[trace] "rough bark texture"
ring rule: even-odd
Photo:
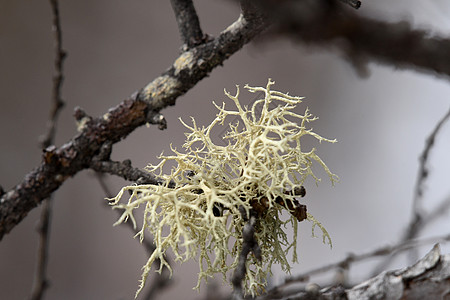
[[[98,152],[102,144],[108,141],[115,143],[133,131],[136,127],[146,123],[147,117],[148,104],[142,101],[130,100],[125,101],[111,110],[101,118],[91,119],[85,117],[81,133],[59,148],[51,146],[44,150],[43,161],[41,165],[26,175],[23,181],[12,190],[2,195],[0,202],[0,237],[7,233],[26,216],[29,211],[35,207],[43,200],[48,197],[68,178],[74,175],[81,170],[89,167],[92,159]]]
[[[274,24],[274,34],[282,33],[301,42],[340,50],[362,75],[365,71],[365,64],[370,61],[380,62],[396,67],[415,69],[450,76],[450,61],[447,56],[450,51],[450,39],[429,35],[428,31],[413,29],[408,22],[389,23],[362,17],[340,6],[337,1],[327,0],[241,1],[243,12],[240,18],[214,39],[203,34],[191,1],[172,0],[185,49],[169,69],[132,96],[98,118],[89,117],[80,109],[76,109],[75,118],[78,123],[79,134],[60,147],[50,146],[44,150],[42,163],[24,177],[23,181],[6,193],[0,188],[0,240],[18,224],[28,213],[56,190],[69,178],[82,170],[90,168],[99,172],[114,174],[135,182],[158,184],[153,176],[131,167],[131,161],[113,162],[108,157],[113,144],[119,142],[138,127],[148,123],[157,124],[162,130],[167,125],[160,111],[170,105],[174,105],[177,98],[186,92],[269,25]],[[450,255],[441,256],[437,246],[428,255],[413,266],[403,270],[386,272],[349,290],[340,287],[304,291],[288,296],[297,299],[450,299]],[[286,296],[275,289],[264,300]],[[360,1],[340,0],[356,8],[360,5]],[[270,20],[264,17],[260,10],[265,11]]]
[[[282,295],[282,291],[274,291],[262,299],[292,299],[307,300],[318,299],[325,300],[329,299],[340,300],[391,299],[406,299],[410,300],[429,299],[450,299],[450,254],[442,255],[440,253],[439,245],[435,245],[427,255],[412,266],[400,270],[384,272],[375,277],[347,290],[340,286],[336,287],[326,288],[321,290],[312,288],[307,291],[302,291],[288,296]]]
[[[81,133],[60,148],[45,151],[43,163],[25,176],[24,180],[8,192],[2,194],[0,200],[0,239],[25,217],[27,213],[58,188],[66,179],[91,166],[92,159],[106,140],[115,143],[124,138],[136,128],[146,123],[158,124],[162,130],[165,125],[165,120],[158,112],[164,108],[175,103],[176,98],[185,93],[226,59],[237,51],[270,24],[274,23],[277,30],[303,42],[323,46],[340,48],[361,74],[365,73],[365,63],[369,61],[377,61],[397,67],[419,69],[440,74],[450,75],[450,62],[447,58],[450,50],[450,39],[429,36],[428,32],[421,30],[413,30],[408,22],[392,23],[382,22],[359,16],[344,9],[337,1],[325,0],[284,1],[262,0],[257,2],[242,1],[242,16],[214,39],[203,40],[200,44],[182,53],[169,69],[129,99],[116,106],[100,118],[90,119],[85,116],[77,119],[81,122],[89,121]],[[199,26],[186,27],[183,22],[192,19],[187,16],[178,19],[183,38],[200,35]],[[265,18],[255,6],[267,13]],[[174,1],[176,7],[180,2]]]
[[[79,134],[68,142],[59,148],[52,146],[45,150],[42,164],[26,175],[22,182],[9,191],[0,196],[0,239],[24,218],[28,212],[48,197],[67,179],[83,169],[90,168],[94,158],[101,150],[102,145],[107,142],[113,144],[124,138],[138,127],[147,123],[158,124],[163,129],[165,120],[158,112],[169,105],[174,105],[176,98],[185,93],[218,66],[264,29],[267,25],[259,14],[255,13],[246,18],[242,16],[214,39],[182,53],[170,68],[140,91],[110,110],[102,116],[97,118],[88,117],[80,108],[75,111],[75,117],[79,124]],[[95,167],[99,167],[97,159]]]

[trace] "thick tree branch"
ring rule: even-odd
[[[276,32],[285,34],[294,39],[310,44],[323,47],[339,49],[355,66],[357,70],[364,71],[366,62],[376,62],[386,64],[396,68],[404,68],[425,71],[450,76],[450,60],[448,56],[450,49],[450,39],[437,36],[432,37],[428,31],[412,29],[411,24],[405,21],[395,23],[383,22],[360,16],[352,11],[344,9],[333,0],[304,0],[300,1],[292,0],[281,1],[271,0],[252,1],[259,6],[271,16],[276,25]]]
[[[116,143],[125,137],[138,127],[154,121],[155,116],[164,108],[175,103],[176,98],[185,93],[218,66],[252,39],[267,26],[267,22],[261,22],[261,18],[257,14],[253,19],[245,18],[241,15],[237,21],[231,25],[215,39],[183,53],[168,70],[149,84],[138,93],[114,107],[101,117],[91,118],[87,116],[79,109],[75,113],[76,117],[79,122],[79,134],[62,146],[58,148],[50,146],[44,151],[43,162],[37,167],[25,176],[21,183],[0,197],[0,239],[20,222],[30,210],[34,208],[61,186],[66,179],[91,166],[92,160],[105,142]]]
[[[175,104],[175,99],[189,90],[201,79],[208,75],[212,70],[241,48],[263,30],[267,27],[268,23],[259,13],[255,12],[254,14],[246,14],[247,18],[241,15],[237,21],[232,24],[216,38],[210,41],[182,53],[170,68],[160,76],[139,91],[138,98],[147,102],[151,102],[152,110],[158,111],[167,106]]]
[[[191,48],[204,42],[207,38],[203,33],[201,29],[199,20],[194,6],[192,0],[171,0],[172,7],[174,11],[181,37],[184,47],[186,50]]]
[[[445,299],[449,296],[450,272],[450,255],[440,255],[439,245],[435,245],[431,251],[423,258],[414,265],[404,269],[393,271],[384,272],[375,277],[347,290],[340,286],[328,288],[320,290],[318,287],[314,289],[292,290],[288,293],[261,297],[260,299],[294,299],[305,300],[318,299],[323,300],[332,299],[336,300],[383,299]]]

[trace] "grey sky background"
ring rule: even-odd
[[[417,177],[418,159],[426,138],[449,107],[450,83],[447,79],[413,71],[405,71],[370,63],[370,77],[359,78],[352,67],[336,53],[279,38],[255,41],[233,56],[185,95],[179,98],[176,105],[162,111],[168,122],[168,129],[160,132],[155,126],[140,128],[113,148],[113,158],[117,160],[131,159],[135,168],[158,162],[157,157],[163,150],[168,151],[170,143],[178,147],[182,146],[185,130],[177,118],[187,121],[193,115],[199,125],[208,125],[217,112],[211,102],[227,101],[222,89],[235,93],[235,85],[265,86],[269,77],[276,82],[274,89],[307,98],[297,109],[300,113],[307,107],[321,119],[311,124],[316,133],[339,140],[336,144],[312,144],[333,172],[339,175],[341,182],[332,188],[323,171],[317,174],[324,179],[317,188],[311,181],[306,184],[308,210],[326,227],[333,239],[332,251],[317,238],[311,238],[311,223],[300,223],[299,264],[294,265],[293,274],[342,259],[350,252],[358,253],[397,241],[410,217],[414,185]],[[114,0],[82,1],[60,2],[63,31],[63,45],[67,53],[63,97],[66,105],[60,117],[55,146],[60,146],[77,133],[72,110],[79,105],[91,116],[101,115],[163,72],[177,57],[181,44],[169,1],[122,1]],[[49,273],[52,284],[45,299],[132,299],[148,255],[126,228],[112,226],[118,215],[105,206],[104,195],[91,171],[84,171],[66,182],[55,194],[51,234]],[[0,183],[7,191],[42,160],[37,138],[45,132],[50,102],[53,68],[53,43],[50,8],[48,1],[0,1],[0,138]],[[35,229],[40,212],[39,208],[32,211],[25,220],[0,242],[0,299],[24,299],[31,293],[38,239]],[[450,33],[450,6],[444,1],[381,1],[364,1],[359,13],[391,21],[408,20],[435,33]],[[422,206],[429,210],[450,194],[448,180],[450,139],[450,125],[447,124],[440,133],[430,159],[431,172]],[[204,32],[215,36],[238,17],[239,10],[233,1],[195,1]],[[196,261],[174,266],[174,284],[160,299],[196,299],[202,296],[194,290],[198,269]],[[448,233],[448,215],[424,230],[422,237]],[[351,279],[357,281],[367,274],[372,262],[355,266]],[[115,194],[126,182],[110,176],[106,181]],[[273,282],[278,282],[286,276],[275,266]],[[405,266],[409,261],[400,258],[390,268]],[[242,92],[243,102],[252,100],[253,95]],[[442,244],[443,253],[449,253],[450,247]],[[422,254],[431,249],[431,245],[420,250]]]

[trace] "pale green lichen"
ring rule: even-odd
[[[310,135],[319,141],[336,142],[320,136],[305,126],[315,119],[306,108],[303,116],[292,111],[302,98],[270,90],[274,82],[269,79],[266,88],[244,86],[251,93],[264,92],[264,98],[255,101],[250,108],[241,106],[239,102],[239,86],[235,97],[225,91],[226,96],[234,102],[236,110],[227,110],[224,103],[220,107],[213,103],[220,112],[208,127],[198,127],[193,117],[191,126],[181,121],[190,131],[180,152],[172,148],[173,155],[161,155],[159,165],[151,165],[146,168],[166,184],[160,185],[137,185],[124,187],[110,203],[116,208],[125,210],[116,225],[130,219],[136,227],[134,210],[141,206],[145,207],[142,226],[137,235],[143,240],[145,230],[149,230],[153,236],[156,248],[143,268],[141,283],[136,295],[142,290],[154,261],[160,259],[159,273],[164,266],[173,272],[165,257],[166,250],[171,249],[177,261],[183,262],[189,259],[197,259],[199,264],[198,289],[202,280],[220,272],[228,283],[232,270],[236,267],[242,246],[242,231],[245,221],[239,209],[243,207],[248,215],[253,208],[250,201],[260,201],[264,197],[266,210],[259,215],[256,224],[255,237],[262,250],[262,261],[258,261],[254,255],[249,255],[244,289],[253,295],[263,291],[273,263],[280,264],[284,271],[289,272],[290,264],[287,258],[288,251],[293,251],[293,261],[297,261],[297,218],[290,214],[282,219],[281,214],[285,207],[276,202],[277,197],[295,203],[295,194],[286,192],[300,188],[308,175],[319,181],[312,170],[313,162],[317,162],[322,167],[333,183],[338,180],[316,153],[315,149],[303,152],[300,141],[303,136]],[[224,137],[225,147],[212,142],[211,133],[216,124],[224,125],[227,116],[236,116],[242,122],[230,123],[228,131]],[[326,229],[308,213],[306,218],[322,230],[324,242],[332,243]],[[289,223],[294,229],[293,239],[289,240],[285,228]],[[168,175],[163,172],[165,163],[176,162]],[[127,202],[120,201],[129,194]],[[275,104],[274,109],[270,108],[271,103]],[[221,213],[216,213],[220,207]]]

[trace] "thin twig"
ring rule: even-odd
[[[154,175],[141,169],[132,167],[130,160],[125,160],[122,162],[108,160],[106,161],[93,161],[90,165],[91,169],[101,173],[107,173],[112,175],[116,175],[125,179],[129,181],[135,182],[138,184],[151,184],[158,185],[162,184]]]
[[[261,250],[255,238],[254,234],[255,232],[256,216],[255,214],[251,214],[250,218],[244,226],[242,234],[243,240],[242,249],[239,255],[238,263],[234,272],[232,279],[233,290],[232,297],[233,300],[238,300],[243,299],[243,292],[242,283],[245,278],[247,257],[250,252],[253,252],[255,256],[258,260],[262,260],[261,254]]]
[[[64,105],[61,95],[61,91],[64,77],[63,72],[63,64],[66,54],[62,48],[62,33],[59,9],[57,0],[50,0],[51,7],[53,16],[52,27],[54,33],[55,47],[55,74],[53,78],[53,85],[51,107],[50,114],[47,126],[47,131],[42,140],[42,148],[45,149],[54,143],[58,116],[60,111]],[[33,287],[31,294],[31,300],[37,300],[42,299],[46,290],[49,286],[49,281],[47,278],[47,271],[50,233],[50,229],[52,210],[52,197],[50,197],[43,202],[40,220],[38,227],[39,241],[37,263],[36,272],[34,280]]]
[[[192,0],[171,0],[172,7],[174,11],[181,37],[185,50],[189,49],[204,42],[206,39],[201,29],[199,20]]]
[[[435,244],[433,248],[422,258],[414,264],[402,269],[384,272],[357,285],[347,289],[339,285],[335,285],[321,289],[318,285],[310,285],[305,288],[290,287],[289,289],[281,290],[276,294],[270,295],[266,295],[256,299],[274,299],[321,300],[330,299],[337,300],[360,299],[442,299],[449,294],[448,281],[448,267],[450,263],[450,258],[446,255],[441,255],[439,244]]]
[[[421,239],[410,240],[391,246],[384,246],[368,252],[360,254],[350,254],[344,259],[338,262],[326,265],[309,271],[302,274],[287,278],[284,283],[273,288],[265,295],[257,299],[270,299],[275,296],[279,297],[283,295],[283,289],[289,285],[307,281],[312,276],[338,269],[349,269],[352,264],[370,259],[376,257],[390,255],[394,253],[400,253],[421,246],[443,242],[450,242],[450,234],[445,235]]]
[[[216,38],[198,46],[182,55],[190,55],[190,59],[177,59],[171,67],[141,90],[115,107],[110,108],[106,114],[96,118],[85,118],[78,128],[80,132],[61,147],[45,151],[43,162],[27,174],[21,182],[0,197],[0,240],[16,226],[28,213],[60,187],[69,178],[89,167],[91,161],[105,142],[118,143],[137,128],[150,122],[154,119],[156,113],[167,107],[175,104],[175,100],[193,87],[202,79],[209,75],[214,68],[223,64],[223,62],[240,49],[268,26],[267,22],[256,15],[248,14],[247,18],[241,17],[227,28]]]
[[[415,189],[413,203],[413,214],[421,214],[420,200],[422,200],[424,192],[424,185],[425,181],[429,175],[428,162],[429,155],[431,150],[434,145],[436,137],[443,125],[450,117],[450,109],[440,121],[439,121],[430,135],[426,140],[425,148],[424,148],[423,152],[420,157],[420,163],[418,175],[416,184]]]
[[[42,139],[42,148],[46,148],[54,143],[55,132],[56,128],[58,115],[64,105],[64,103],[61,97],[61,90],[64,79],[63,68],[63,64],[66,57],[66,53],[62,47],[62,31],[61,27],[58,0],[50,0],[53,16],[52,29],[54,33],[55,47],[55,62],[54,60],[55,74],[53,78],[52,102],[49,120],[47,125],[48,129],[46,135]]]
[[[138,168],[134,168],[132,165],[131,160],[127,159],[121,162],[113,161],[110,158],[112,150],[112,143],[108,142],[105,142],[100,149],[98,154],[93,158],[90,164],[90,168],[100,174],[107,173],[111,175],[115,175],[121,177],[126,180],[134,182],[138,184],[147,184],[160,185],[165,183],[158,179],[151,173]],[[175,186],[175,182],[171,182],[167,185],[171,188]]]
[[[430,152],[434,144],[437,135],[443,125],[450,117],[450,109],[436,125],[430,136],[426,139],[424,151],[422,153],[420,157],[420,163],[417,181],[416,183],[413,204],[413,214],[407,227],[400,240],[401,241],[406,241],[417,237],[419,232],[431,221],[435,221],[438,216],[444,214],[448,205],[444,203],[435,210],[427,214],[423,210],[420,203],[423,197],[424,191],[424,184],[429,174],[428,165],[428,160]],[[387,257],[376,266],[372,272],[372,276],[378,274],[388,266],[397,255],[393,255],[388,257]],[[411,253],[411,260],[415,259],[416,253]]]
[[[165,267],[162,272],[156,276],[154,280],[148,289],[146,295],[141,299],[153,299],[158,292],[165,288],[169,286],[171,282],[168,270]],[[113,194],[108,187],[104,179],[104,174],[96,172],[96,177],[98,181],[100,186],[108,198],[112,198]],[[156,249],[153,243],[150,239],[145,239],[141,242],[148,253],[152,253]],[[137,232],[131,222],[126,222],[122,224],[125,224],[135,235]],[[160,265],[160,259],[156,259],[154,264],[156,269],[159,269]],[[171,260],[168,258],[166,258],[167,263],[171,265]],[[104,204],[109,207],[106,201],[103,201]]]
[[[36,271],[34,279],[30,300],[37,300],[42,299],[46,290],[49,286],[49,281],[47,277],[47,271],[50,233],[49,233],[52,209],[51,211],[51,205],[52,203],[51,198],[49,198],[43,201],[40,219],[37,229],[39,236],[39,242],[38,250]]]

